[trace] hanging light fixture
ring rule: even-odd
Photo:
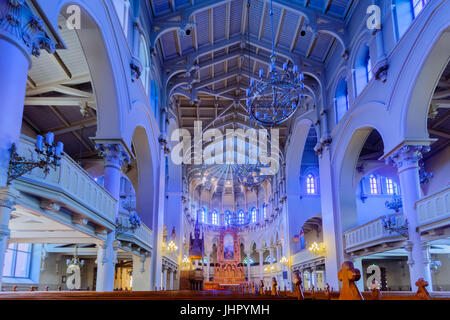
[[[237,166],[235,170],[235,175],[239,183],[244,186],[250,188],[255,188],[261,185],[267,178],[267,176],[261,173],[261,169],[262,165],[260,164],[251,164],[245,163],[247,164]]]
[[[249,163],[247,158],[245,164],[237,165],[235,169],[235,176],[238,181],[242,186],[247,187],[252,189],[256,188],[262,184],[267,178],[267,176],[262,174],[261,169],[265,167],[265,166],[261,164],[259,160],[254,164]],[[250,61],[251,57],[250,50],[251,50],[250,45],[250,1],[247,1],[247,42],[245,46],[248,51],[248,57],[249,71],[250,69]],[[250,130],[252,127],[252,117],[249,111],[249,115]]]
[[[75,265],[76,266],[80,267],[80,268],[84,266],[85,265],[85,261],[79,258],[78,255],[78,246],[75,246],[75,251],[74,255],[71,259],[67,259],[66,262],[67,266]]]
[[[270,71],[267,77],[262,69],[259,70],[259,79],[250,78],[250,87],[246,90],[248,112],[253,119],[264,126],[272,126],[280,124],[288,120],[304,103],[304,74],[300,72],[297,65],[291,65],[285,62],[282,71],[278,71],[276,67],[276,59],[274,39],[273,5],[272,0],[270,2],[270,11],[272,38],[272,53],[270,59]]]

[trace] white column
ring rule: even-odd
[[[162,248],[163,236],[164,214],[165,192],[165,169],[166,145],[164,139],[160,138],[160,152],[159,171],[159,175],[157,181],[157,204],[153,222],[154,246],[154,252],[152,256],[152,266],[153,270],[152,277],[152,281],[153,287],[161,288],[162,286],[161,280],[162,268]]]
[[[410,279],[412,291],[416,289],[415,282],[420,278],[424,278],[429,284],[428,290],[432,292],[432,280],[429,265],[429,260],[423,249],[423,245],[420,234],[417,230],[418,222],[415,204],[422,196],[420,185],[418,161],[422,158],[422,152],[428,152],[430,147],[422,146],[417,146],[407,145],[401,147],[392,154],[386,161],[397,167],[398,171],[402,196],[403,213],[406,220],[407,218],[409,238],[407,242],[406,249],[409,254],[408,263],[410,271]]]
[[[0,118],[0,289],[1,287],[1,275],[4,263],[4,256],[9,235],[9,218],[17,197],[15,193],[6,189],[10,157],[10,149],[12,144],[18,142],[20,136],[28,71],[31,66],[31,54],[38,58],[42,47],[50,53],[54,53],[55,45],[45,33],[44,29],[28,27],[32,24],[39,25],[43,22],[34,15],[24,2],[4,0],[0,0],[0,56],[0,91],[2,116]]]
[[[208,252],[210,253],[206,253],[207,266],[206,269],[206,281],[210,282],[209,281],[210,277],[210,254],[212,253]]]
[[[362,258],[356,258],[356,257],[352,259],[353,265],[354,263],[354,268],[360,270],[361,276],[360,280],[356,281],[356,284],[360,292],[364,291],[364,279],[363,275],[365,271],[362,268]],[[369,290],[371,289],[369,288],[368,288]]]
[[[170,290],[174,290],[174,270],[171,270],[170,273]]]
[[[168,269],[167,267],[163,267],[163,290],[167,290],[167,275]]]
[[[6,188],[1,188],[0,191],[0,291],[1,289],[1,277],[3,270],[5,253],[7,248],[10,231],[8,226],[11,212],[15,210],[14,208],[16,201],[18,197],[18,193],[12,189]]]
[[[12,143],[16,143],[20,136],[28,71],[31,66],[31,54],[38,58],[40,54],[40,48],[44,48],[50,53],[55,52],[55,46],[51,39],[46,35],[44,29],[30,27],[31,24],[39,26],[42,26],[42,21],[33,14],[24,1],[18,1],[0,0],[0,51],[0,92],[2,117],[0,117],[0,187],[5,187],[6,185],[9,162],[9,150]]]
[[[264,262],[263,259],[263,255],[264,251],[261,249],[258,251],[259,255],[259,268],[260,280],[263,280],[263,266]]]
[[[337,277],[340,266],[342,264],[343,260],[342,235],[340,223],[340,218],[336,216],[336,213],[333,196],[334,192],[330,154],[330,150],[324,150],[319,152],[320,188],[322,215],[323,239],[327,252],[325,262],[326,278],[324,283],[327,283],[336,290],[340,287],[340,283]],[[322,148],[321,144],[319,148]]]
[[[276,252],[277,262],[279,263],[281,259],[281,252],[280,248],[281,249],[279,244],[277,245],[276,246]]]
[[[317,278],[316,280],[317,272],[316,267],[312,267],[310,270],[310,275],[311,283],[314,287],[316,291],[318,289],[317,286]]]
[[[250,283],[251,268],[250,259],[251,253],[249,252],[244,253],[246,254],[247,260],[247,274],[248,274],[247,278]]]
[[[106,143],[108,144],[97,144],[96,147],[104,158],[104,186],[105,188],[117,202],[115,210],[117,216],[119,204],[121,168],[125,160],[128,160],[128,155],[120,144]],[[102,271],[101,275],[102,279],[99,283],[101,286],[97,287],[97,291],[113,291],[114,287],[114,275],[117,252],[117,247],[115,230],[113,230],[108,232],[104,245],[102,264]]]

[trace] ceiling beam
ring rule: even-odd
[[[182,52],[181,43],[179,32],[178,30],[174,30],[174,35],[176,50],[178,55],[181,56],[182,56]]]
[[[58,109],[57,109],[53,106],[49,106],[50,109],[64,125],[67,129],[67,127],[71,127],[71,125],[65,118]],[[91,145],[87,142],[85,140],[76,130],[72,130],[71,132],[88,150],[92,151],[93,149]],[[57,131],[53,132],[54,131],[50,131],[52,132],[56,135],[62,134]],[[80,127],[80,129],[82,128],[84,127]]]
[[[327,13],[329,10],[331,6],[332,2],[332,0],[327,0],[324,7],[323,12],[323,13]]]
[[[280,38],[281,32],[283,27],[286,14],[286,10],[283,8],[282,7],[280,18],[275,35],[275,46],[278,46],[279,40],[280,42]]]
[[[263,8],[262,10],[260,24],[259,23],[258,39],[261,40],[263,36],[266,19],[267,15],[268,3],[266,2],[264,2]]]
[[[97,125],[97,120],[95,119],[88,119],[80,121],[67,125],[49,129],[48,131],[52,132],[56,135],[59,135],[79,130],[83,128],[87,128],[92,127]]]
[[[450,139],[450,134],[448,134],[444,132],[438,130],[430,129],[428,131],[429,133],[437,136],[442,138],[449,139]]]
[[[295,50],[300,34],[303,27],[303,24],[305,20],[303,16],[298,20],[298,21],[297,25],[295,30],[296,30],[294,34],[294,38],[291,45],[290,50],[292,52]]]
[[[434,99],[442,99],[448,97],[450,97],[450,89],[448,90],[447,90],[439,92],[434,93],[433,98]]]
[[[94,99],[93,93],[89,92],[83,91],[62,85],[46,85],[44,86],[39,86],[35,88],[26,91],[26,96],[28,97],[42,94],[52,92],[56,92],[68,95],[87,98]]]
[[[318,39],[318,34],[316,33],[314,33],[311,39],[311,41],[306,53],[306,57],[309,58],[311,55],[314,49],[316,43]]]
[[[24,105],[29,106],[47,106],[51,105],[56,106],[78,106],[85,105],[87,102],[89,106],[95,109],[95,101],[91,99],[72,97],[26,97],[25,100]]]

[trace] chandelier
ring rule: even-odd
[[[284,63],[282,71],[278,71],[276,67],[276,56],[274,46],[274,32],[273,11],[272,0],[270,3],[270,10],[272,37],[272,53],[270,59],[270,73],[266,76],[261,68],[259,71],[259,79],[251,78],[249,87],[246,91],[248,112],[251,118],[265,126],[272,126],[280,124],[288,120],[302,106],[304,99],[304,74],[300,72],[298,66]]]
[[[239,213],[234,212],[226,214],[225,219],[226,225],[230,227],[241,227],[249,225],[251,221],[251,218],[248,212],[243,212],[245,211],[241,210],[237,212]]]
[[[255,188],[261,185],[267,178],[267,176],[261,173],[262,164],[250,164],[246,164],[237,166],[235,170],[235,175],[239,183],[245,187],[251,188]]]
[[[72,265],[80,267],[80,268],[84,266],[86,261],[79,259],[78,254],[78,246],[75,246],[75,251],[74,256],[70,259],[68,259],[67,258],[66,263],[68,267]]]

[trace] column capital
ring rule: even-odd
[[[12,210],[10,211],[14,211],[17,200],[19,198],[19,194],[15,189],[11,189],[7,187],[8,188],[0,188],[0,207],[2,207]]]
[[[5,38],[18,46],[25,53],[28,58],[32,55],[39,58],[42,49],[44,49],[51,54],[55,52],[55,43],[50,39],[45,30],[44,24],[41,19],[38,18],[29,7],[25,0],[0,0],[0,38]]]
[[[99,152],[104,159],[106,167],[111,166],[120,169],[126,160],[128,163],[130,160],[129,156],[121,144],[117,143],[98,143],[95,147]]]
[[[386,159],[386,164],[391,164],[399,170],[406,169],[414,167],[418,167],[418,163],[422,158],[424,153],[430,151],[430,146],[426,145],[403,145],[390,154]]]

